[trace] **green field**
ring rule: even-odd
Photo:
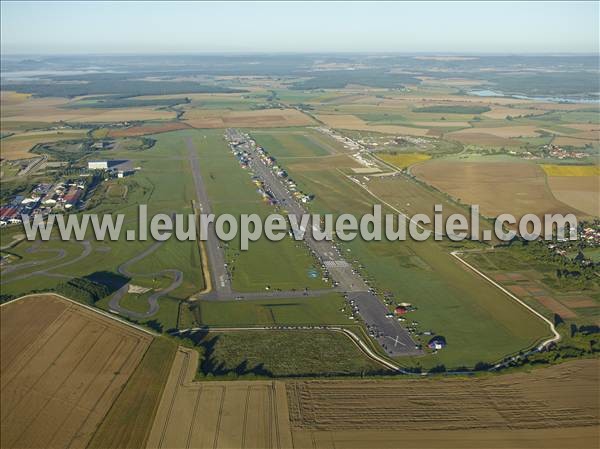
[[[344,300],[340,294],[333,293],[313,298],[302,297],[289,299],[246,300],[240,301],[197,301],[191,306],[198,325],[213,327],[233,327],[256,326],[285,325],[295,326],[314,325],[343,325],[351,323],[347,314],[341,311],[346,305]]]
[[[329,285],[323,282],[320,275],[314,277],[311,273],[318,269],[317,261],[313,258],[305,244],[287,237],[278,242],[272,242],[262,236],[257,242],[251,242],[247,251],[240,251],[239,241],[235,240],[225,243],[226,255],[232,274],[234,290],[245,292],[263,291],[267,288],[287,290],[308,288],[312,289],[325,288]],[[251,173],[247,170],[242,169],[226,144],[221,131],[185,131],[179,133],[192,137],[200,152],[200,168],[211,202],[214,214],[230,214],[237,216],[243,213],[250,214],[254,213],[264,218],[277,210],[263,201],[251,179]]]
[[[432,241],[422,242],[366,242],[360,239],[343,245],[350,259],[356,258],[365,268],[364,273],[379,290],[392,292],[397,302],[410,302],[419,309],[409,315],[409,320],[418,321],[420,330],[430,330],[447,338],[448,345],[443,351],[411,360],[401,359],[401,363],[409,365],[420,365],[425,368],[441,364],[451,367],[475,365],[479,361],[495,361],[534,344],[549,334],[549,330],[543,322],[495,288],[458,265],[450,255],[450,247]],[[303,190],[315,192],[316,198],[311,207],[314,212],[352,213],[358,215],[369,212],[376,200],[335,168],[329,168],[324,165],[322,169],[295,171],[291,165],[289,172]]]
[[[66,256],[58,262],[50,261],[40,266],[32,267],[4,276],[2,280],[9,280],[15,276],[47,268],[53,273],[82,277],[101,271],[116,272],[118,267],[154,243],[152,239],[145,241],[126,241],[126,229],[137,230],[138,224],[137,208],[139,204],[148,204],[148,217],[156,213],[192,213],[191,202],[195,196],[191,172],[187,158],[187,153],[182,134],[164,133],[156,136],[157,142],[153,149],[142,152],[125,150],[107,151],[107,157],[114,159],[130,159],[134,165],[142,167],[135,175],[121,180],[116,184],[128,187],[126,197],[110,195],[106,189],[99,188],[90,202],[91,209],[84,211],[90,213],[121,213],[125,215],[123,228],[119,241],[95,241],[90,229],[87,236],[92,245],[92,254],[74,263],[70,263],[84,251],[80,243],[51,240],[39,246],[45,251],[30,254],[26,250],[32,247],[33,242],[22,242],[9,251],[22,258],[19,262],[50,258],[55,254],[46,250],[66,250]],[[149,274],[165,269],[178,269],[184,273],[182,285],[170,294],[174,304],[167,304],[167,298],[163,298],[165,305],[153,319],[160,321],[165,329],[175,327],[177,322],[177,301],[185,299],[203,288],[200,256],[196,241],[179,241],[172,237],[150,255],[129,267],[130,271],[141,276],[132,278],[132,284],[142,284],[147,281]],[[40,275],[7,283],[2,286],[3,293],[17,296],[36,290],[53,288],[62,279]],[[2,230],[3,242],[8,241],[15,230]],[[105,308],[108,302],[107,298],[96,305]],[[138,310],[144,307],[142,303],[131,307]],[[69,263],[62,268],[62,263]]]
[[[266,132],[253,132],[252,137],[271,154],[277,158],[295,158],[321,156],[327,155],[331,150],[331,145],[325,147],[321,137],[314,132],[309,131],[295,132],[268,131]]]
[[[205,375],[246,375],[250,374],[270,377],[329,376],[358,375],[383,371],[382,367],[364,356],[356,346],[343,334],[334,332],[313,330],[311,331],[248,331],[221,333],[208,333],[201,342],[205,351],[200,370]]]

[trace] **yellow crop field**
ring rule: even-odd
[[[600,166],[596,165],[566,165],[546,164],[542,164],[542,168],[548,176],[578,177],[583,176],[600,176]]]
[[[387,153],[381,153],[376,155],[382,160],[400,169],[406,168],[416,163],[425,161],[430,159],[432,157],[427,154],[415,153],[395,154]]]
[[[12,104],[18,104],[24,102],[31,96],[30,94],[20,93],[12,91],[2,91],[0,94],[0,103],[4,106]]]

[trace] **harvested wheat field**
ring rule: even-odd
[[[340,129],[344,129],[377,132],[391,134],[401,134],[419,136],[426,136],[428,132],[428,129],[420,128],[415,128],[406,126],[392,125],[372,125],[367,123],[358,117],[353,115],[343,114],[321,114],[317,116],[317,118],[331,128]]]
[[[185,112],[183,118],[185,123],[195,128],[212,128],[245,127],[266,128],[273,127],[306,126],[315,124],[311,118],[294,109],[271,109],[247,111],[210,110],[204,109],[190,109]]]
[[[85,448],[104,417],[142,358],[151,340],[152,336],[54,295],[47,294],[26,297],[6,304],[0,309],[1,327],[1,447],[54,448]]]
[[[290,410],[290,419],[295,448],[373,448],[512,448],[598,448],[600,419],[597,392],[600,365],[598,360],[580,360],[528,373],[511,374],[487,378],[400,379],[396,381],[308,381],[290,382],[286,385]]]
[[[571,136],[558,136],[553,139],[552,143],[558,146],[566,146],[581,147],[598,145],[600,141],[589,133],[578,133],[577,135]]]
[[[81,139],[86,137],[86,130],[77,130],[65,129],[66,130],[33,131],[16,134],[0,140],[0,152],[3,158],[10,160],[29,158],[36,156],[29,152],[36,144],[54,142],[64,140]]]
[[[573,213],[582,217],[587,214],[556,199],[547,184],[545,173],[538,165],[523,161],[505,162],[501,161],[479,162],[437,159],[428,161],[413,167],[410,171],[419,179],[450,195],[464,204],[479,204],[481,213],[486,216],[494,217],[504,213],[513,214],[517,219],[527,213],[542,215],[546,213]]]
[[[491,127],[476,127],[452,132],[447,135],[450,136],[469,134],[488,134],[503,138],[522,137],[536,137],[538,134],[537,127],[529,125],[524,125],[522,126],[513,126]]]
[[[2,97],[2,115],[3,127],[10,127],[10,122],[45,122],[52,123],[62,121],[71,122],[94,123],[145,120],[167,120],[176,118],[176,112],[163,109],[155,109],[151,107],[135,107],[104,109],[96,108],[68,108],[70,104],[78,101],[82,97],[71,99],[46,97],[42,98],[29,96],[16,102],[9,96],[6,101]]]
[[[148,441],[147,447],[152,449],[165,448],[173,449],[178,448],[292,448],[285,385],[281,382],[259,381],[216,382],[192,382],[198,363],[198,354],[194,351],[180,347],[171,370]]]
[[[545,111],[536,109],[521,109],[517,108],[505,107],[492,106],[491,110],[482,114],[483,116],[488,117],[494,119],[504,119],[510,116],[515,117],[535,115],[540,115],[545,113]]]
[[[20,93],[13,91],[6,91],[2,90],[4,91],[0,91],[0,104],[3,106],[13,105],[25,102],[32,94]]]
[[[444,137],[450,140],[457,141],[464,144],[471,145],[485,145],[501,147],[517,147],[522,144],[517,140],[479,132],[464,133],[458,132],[453,132],[444,134]]]
[[[394,166],[399,169],[403,169],[408,167],[419,162],[422,162],[431,159],[430,155],[419,153],[398,153],[394,154],[390,153],[377,153],[376,156],[385,162]]]
[[[560,201],[586,213],[591,216],[600,217],[600,176],[580,176],[576,177],[564,176],[548,176],[548,184],[554,196]]]
[[[108,130],[107,136],[112,138],[125,137],[133,137],[166,132],[190,128],[187,124],[179,122],[165,122],[163,123],[150,123],[138,126],[134,126],[126,128],[114,129]]]

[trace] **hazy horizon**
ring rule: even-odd
[[[1,2],[2,55],[54,55],[201,54],[324,54],[339,53],[426,54],[559,54],[596,54],[599,50],[599,21],[600,7],[598,2],[349,2],[149,2]]]

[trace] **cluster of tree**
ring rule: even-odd
[[[423,113],[436,113],[459,114],[480,114],[491,110],[488,106],[473,106],[451,105],[436,105],[432,106],[414,108],[412,112]]]
[[[111,291],[107,286],[85,278],[74,278],[68,281],[60,283],[54,288],[56,292],[67,297],[87,304],[92,305],[101,299],[109,295]]]
[[[148,95],[167,95],[191,93],[243,93],[247,90],[236,89],[215,85],[205,85],[190,81],[147,81],[128,79],[124,76],[119,78],[93,79],[82,75],[79,80],[72,81],[88,81],[84,82],[63,83],[59,82],[43,82],[37,83],[27,82],[10,84],[9,89],[22,93],[32,93],[37,96],[44,97],[73,97],[89,95],[116,94],[134,97]]]
[[[58,293],[70,298],[87,304],[92,305],[101,299],[110,295],[125,285],[130,279],[117,273],[103,271],[99,271],[83,277],[75,278],[69,280],[58,284],[54,290]]]
[[[22,179],[17,179],[11,181],[3,182],[0,191],[0,199],[3,203],[11,199],[15,196],[19,195],[24,194],[30,190],[31,186],[26,180]]]
[[[549,346],[546,350],[525,355],[523,353],[520,357],[504,360],[508,363],[505,368],[513,368],[526,365],[555,364],[568,359],[590,357],[596,357],[600,352],[600,327],[596,325],[582,325],[570,324],[570,332],[567,331],[565,322],[557,315],[554,320],[562,337],[560,341]]]
[[[0,304],[7,302],[15,298],[15,296],[11,294],[0,294]]]
[[[548,242],[539,240],[534,242],[528,242],[519,238],[514,238],[507,246],[526,251],[523,256],[544,265],[546,270],[550,270],[554,272],[554,277],[546,280],[554,287],[561,289],[571,289],[578,288],[583,289],[590,284],[596,281],[597,277],[595,273],[596,268],[594,263],[588,263],[587,260],[580,255],[572,258],[557,253],[556,248],[564,249],[565,251],[576,250],[586,243],[582,242],[571,242],[569,241],[561,243],[553,242],[555,247],[549,247]]]
[[[182,104],[187,104],[191,102],[190,98],[186,97],[182,98],[150,99],[143,99],[127,96],[118,95],[114,96],[104,96],[92,98],[89,98],[71,103],[65,107],[72,109],[87,108],[118,108],[141,107],[147,106],[156,107],[171,107]]]
[[[420,80],[410,75],[395,73],[391,73],[379,70],[362,69],[360,70],[333,70],[307,73],[306,75],[312,77],[306,80],[297,82],[291,85],[290,88],[296,90],[335,89],[340,89],[345,87],[350,84],[355,84],[373,87],[388,88],[404,88],[404,84],[420,84]]]
[[[298,109],[305,111],[310,111],[315,109],[313,105],[308,104],[304,103],[299,103],[295,104],[292,104],[291,106]]]

